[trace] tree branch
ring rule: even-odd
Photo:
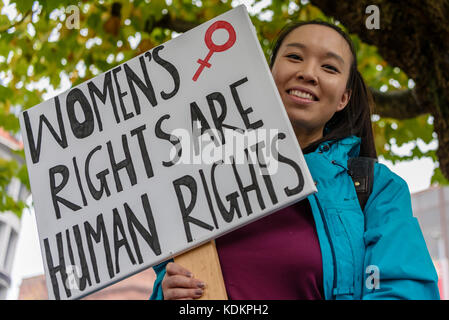
[[[400,91],[382,92],[372,88],[369,88],[372,94],[375,102],[374,113],[384,117],[399,119],[406,119],[415,117],[429,112],[426,108],[419,103],[416,97],[416,93],[414,89],[404,90]]]
[[[169,14],[165,14],[160,20],[156,21],[152,20],[155,18],[153,16],[149,17],[145,25],[145,31],[149,33],[155,28],[159,27],[161,28],[168,29],[174,31],[178,33],[183,33],[199,25],[202,22],[192,22],[180,19],[172,19]]]
[[[32,14],[36,13],[31,10],[29,10],[23,15],[22,19],[19,20],[9,26],[8,27],[1,30],[0,29],[0,34],[3,33],[7,32],[10,29],[17,26],[23,22],[30,14]]]

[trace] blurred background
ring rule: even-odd
[[[448,227],[449,128],[449,4],[445,1],[366,1],[358,0],[343,2],[330,1],[248,0],[160,0],[108,1],[26,0],[20,1],[0,0],[0,299],[48,299],[43,268],[18,119],[19,113],[128,60],[240,4],[246,5],[267,59],[273,41],[284,24],[290,21],[320,19],[337,24],[350,34],[356,46],[359,69],[372,93],[376,104],[372,118],[379,161],[385,164],[406,181],[411,192],[414,215],[418,218],[430,253],[439,274],[440,292],[442,299],[449,299],[448,270],[449,243],[447,231]],[[149,299],[155,272],[149,269],[91,295],[85,299]]]

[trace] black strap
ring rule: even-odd
[[[373,186],[374,174],[374,164],[378,160],[374,158],[364,157],[358,157],[356,158],[350,158],[348,161],[348,166],[349,172],[354,183],[360,205],[363,211],[368,199],[372,191]]]

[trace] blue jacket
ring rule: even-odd
[[[326,299],[439,299],[438,278],[417,220],[412,213],[410,193],[406,182],[382,164],[376,163],[374,169],[374,183],[371,195],[362,212],[352,180],[348,173],[347,162],[350,157],[358,157],[360,148],[360,138],[352,136],[336,142],[326,142],[321,144],[316,151],[305,155],[306,161],[317,188],[318,192],[308,197],[316,225],[322,255],[324,295]],[[163,299],[161,282],[165,274],[165,266],[170,260],[154,267],[157,277],[150,299]]]

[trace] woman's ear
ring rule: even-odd
[[[337,106],[337,111],[340,111],[344,109],[348,103],[351,97],[352,91],[349,89],[345,91],[342,96],[338,108]]]

